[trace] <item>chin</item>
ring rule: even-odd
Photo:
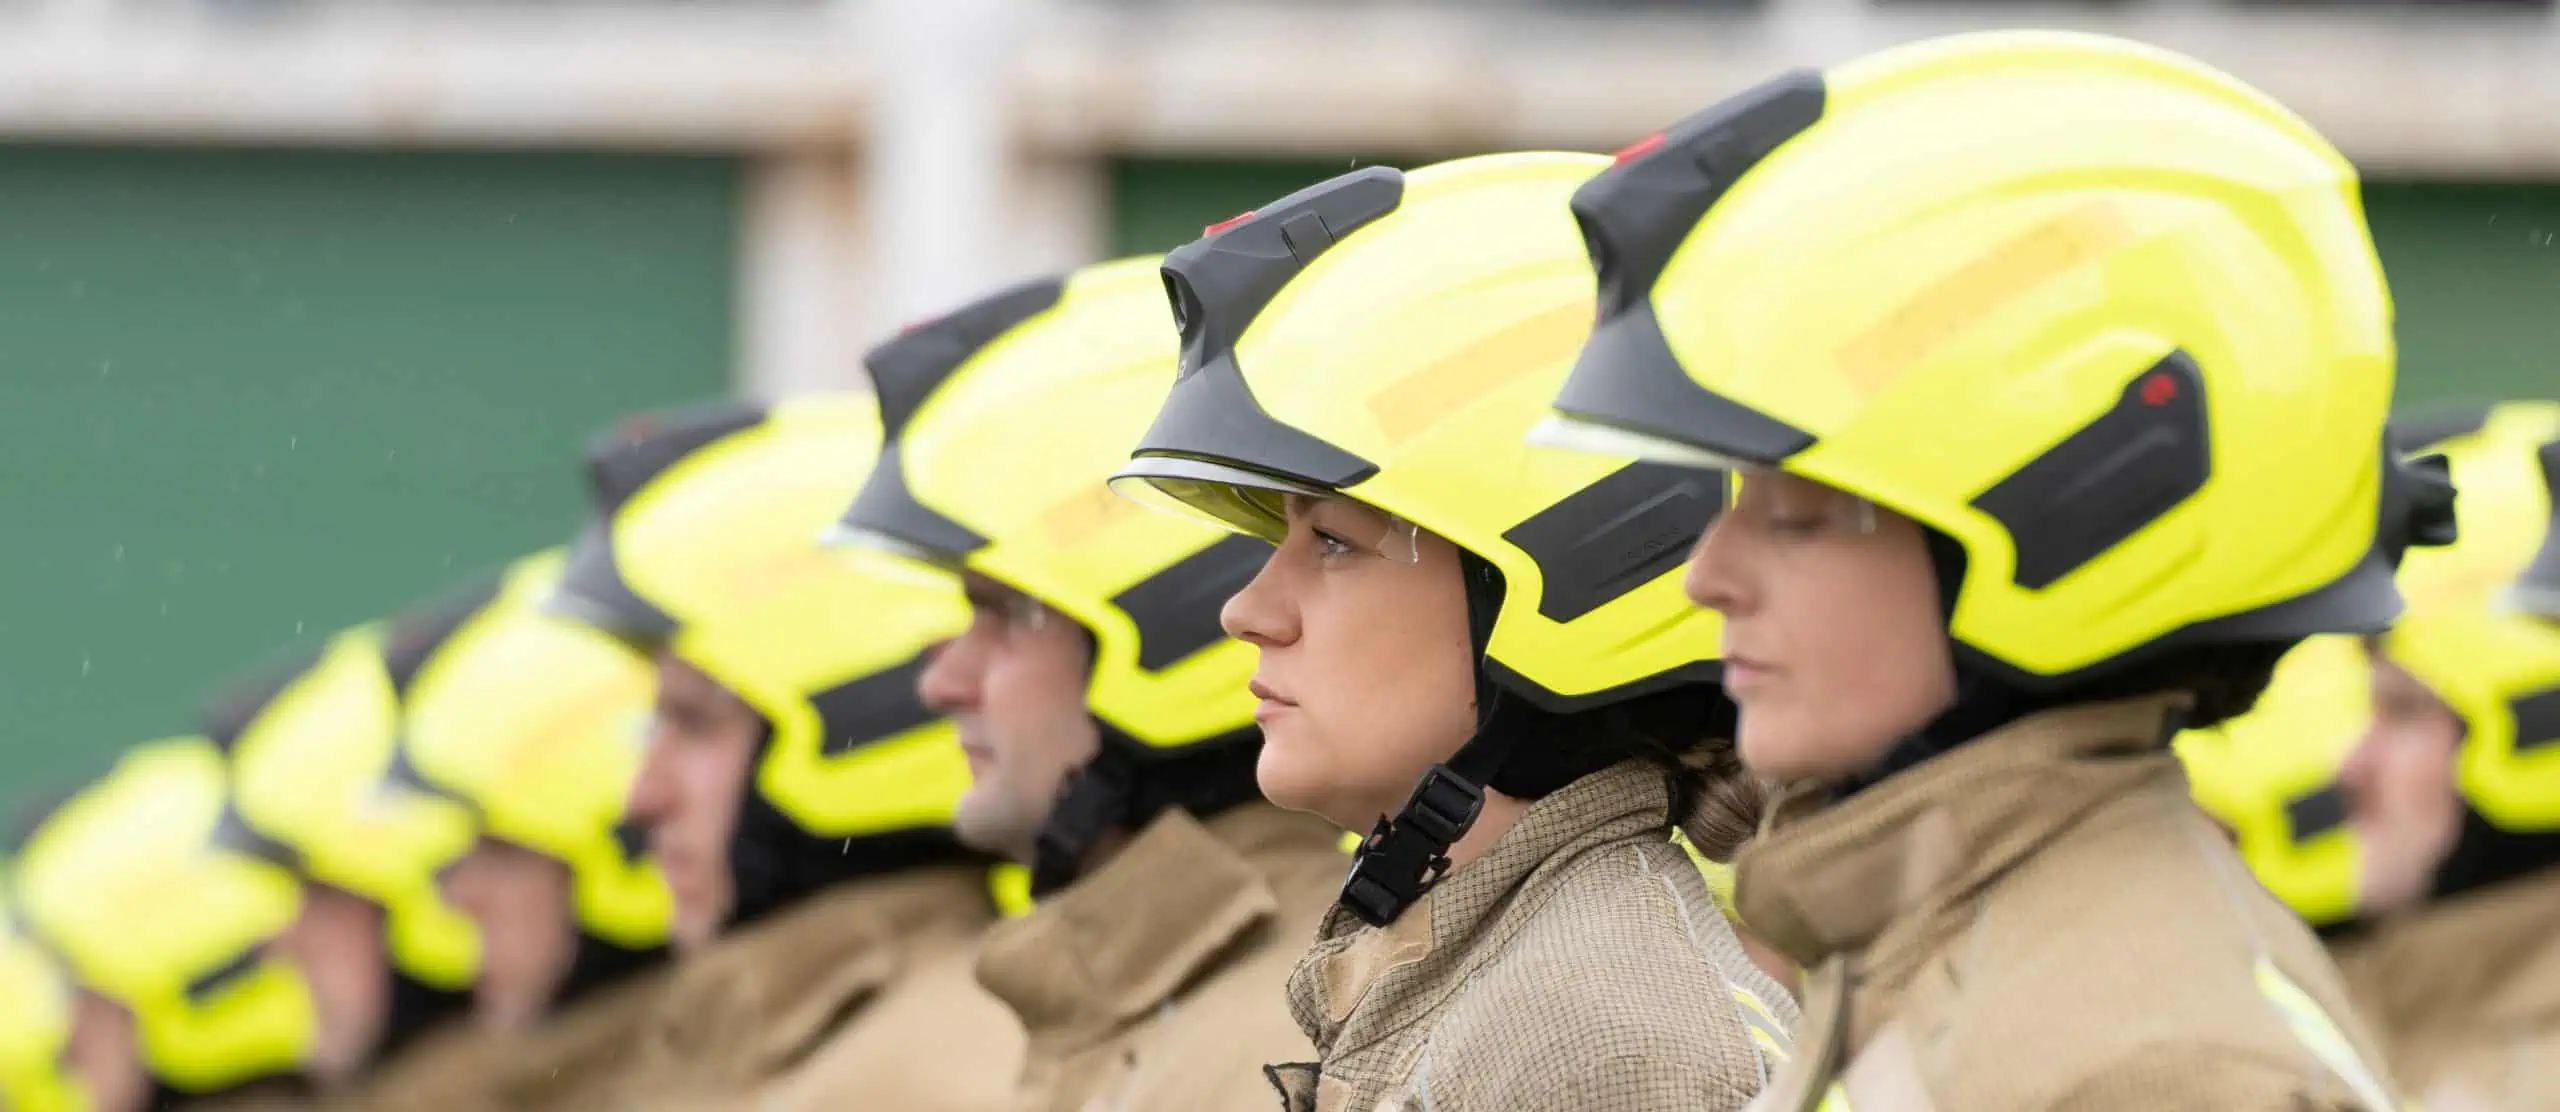
[[[1009,857],[1014,856],[1014,822],[1009,821],[1009,809],[999,801],[981,797],[994,794],[991,785],[973,789],[962,795],[954,811],[951,827],[953,836],[961,845],[975,851]]]
[[[1836,781],[1852,776],[1888,751],[1894,734],[1858,729],[1854,721],[1844,725],[1839,715],[1773,713],[1765,707],[1757,712],[1744,710],[1735,733],[1736,750],[1743,764],[1755,774],[1780,782],[1809,779]]]
[[[1316,811],[1326,793],[1322,789],[1326,779],[1322,770],[1284,746],[1266,740],[1257,760],[1256,775],[1258,786],[1266,800],[1277,806],[1294,811]]]
[[[1782,781],[1804,775],[1803,747],[1792,731],[1764,719],[1755,725],[1747,713],[1736,731],[1736,750],[1744,765],[1757,775]]]
[[[678,908],[669,926],[669,941],[679,953],[698,952],[717,938],[717,923],[707,921],[702,914]]]

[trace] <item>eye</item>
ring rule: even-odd
[[[1330,532],[1319,528],[1312,530],[1317,540],[1320,559],[1331,560],[1352,555],[1358,551],[1357,547]]]
[[[1794,514],[1790,515],[1773,515],[1768,520],[1768,526],[1774,534],[1791,537],[1807,537],[1819,532],[1825,523],[1823,516],[1818,514]]]

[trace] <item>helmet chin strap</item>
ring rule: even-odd
[[[1039,897],[1070,886],[1090,869],[1095,849],[1113,831],[1135,832],[1169,809],[1204,816],[1261,798],[1255,772],[1262,740],[1258,727],[1249,727],[1161,754],[1120,729],[1098,720],[1102,739],[1094,758],[1068,773],[1050,815],[1039,832],[1032,867],[1032,894]]]
[[[395,969],[391,973],[391,988],[382,1033],[368,1060],[369,1064],[385,1061],[412,1045],[440,1021],[467,1012],[473,1002],[472,989],[447,990],[431,986]]]
[[[955,864],[981,858],[959,844],[948,828],[932,827],[847,838],[821,837],[801,827],[757,790],[753,769],[760,764],[772,736],[768,724],[741,787],[740,803],[727,854],[733,897],[726,929],[751,925],[840,883],[937,864]]]
[[[1253,725],[1173,749],[1159,750],[1098,716],[1091,716],[1100,736],[1095,757],[1067,772],[1051,811],[1037,834],[1031,866],[1031,894],[1037,899],[1072,885],[1092,868],[1095,850],[1112,832],[1135,832],[1169,809],[1203,817],[1261,798],[1256,773],[1262,739],[1259,727]],[[1088,660],[1093,658],[1094,643],[1087,632]]]
[[[633,974],[652,968],[666,960],[670,952],[665,946],[631,949],[601,938],[583,928],[578,931],[570,967],[555,990],[548,1009],[553,1012],[578,1004],[593,994],[620,983]]]

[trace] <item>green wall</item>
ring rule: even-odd
[[[2400,395],[2403,404],[2529,396],[2560,397],[2560,243],[2560,185],[2401,185],[2369,186],[2366,201],[2396,301],[2401,348]]]
[[[2529,395],[2560,396],[2560,185],[2390,184],[2367,187],[2367,209],[2396,295],[2401,345],[2400,401],[2405,405]],[[1211,163],[1128,161],[1115,168],[1115,247],[1119,253],[1161,251],[1196,237],[1200,228],[1346,169],[1351,161]]]
[[[0,148],[0,589],[0,802],[24,797],[100,765],[122,744],[189,728],[206,692],[288,648],[370,618],[568,533],[580,504],[577,450],[588,432],[625,410],[727,391],[739,168],[733,160],[657,157]]]

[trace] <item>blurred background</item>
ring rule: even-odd
[[[730,393],[764,397],[859,384],[858,356],[871,337],[1015,277],[1185,241],[1211,222],[1348,167],[1521,147],[1611,149],[1771,74],[1955,29],[2029,25],[2110,31],[2190,52],[2258,84],[2312,119],[2368,171],[2368,206],[2402,313],[2402,405],[2553,391],[2560,372],[2560,28],[2549,1],[2118,0],[2056,5],[1957,0],[0,0],[0,595],[0,804],[92,771],[126,743],[187,730],[212,686],[568,533],[580,505],[578,450],[590,431],[631,409]]]

